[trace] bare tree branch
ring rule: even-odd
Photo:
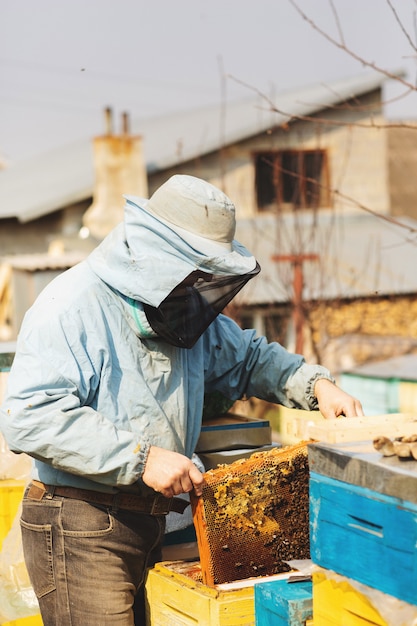
[[[415,91],[417,87],[399,76],[379,66],[375,62],[368,61],[363,58],[345,45],[343,41],[339,42],[324,31],[310,18],[305,14],[294,0],[287,0],[292,4],[295,9],[306,22],[323,37],[332,44],[346,53],[364,66],[368,67],[384,75],[388,78],[396,81]]]
[[[316,116],[298,115],[284,111],[278,108],[272,100],[257,88],[229,74],[228,78],[253,91],[263,100],[269,105],[268,110],[288,118],[282,126],[285,126],[289,123],[295,121],[303,121],[314,122],[317,124],[323,124],[335,126],[346,126],[348,122],[340,120],[333,120],[326,118],[320,118]],[[394,128],[404,128],[417,130],[417,125],[400,122],[392,122],[376,123],[372,121],[368,123],[358,122],[352,122],[348,124],[353,127],[364,128],[375,128],[379,129]],[[339,106],[323,105],[323,108],[339,110],[344,107]],[[356,107],[352,110],[358,111],[367,109],[364,107]],[[413,87],[412,91],[416,91]]]
[[[329,0],[329,3],[333,12],[336,23],[339,33],[340,39],[343,45],[345,45],[345,42],[343,33],[340,22],[339,17],[334,5],[333,0]]]
[[[417,229],[405,224],[394,218],[388,215],[380,213],[371,209],[353,198],[333,188],[332,193],[350,202],[358,208],[380,219],[398,227],[402,228],[411,234],[417,233]],[[417,244],[417,242],[408,240],[410,243]]]
[[[417,52],[417,48],[401,21],[396,10],[392,4],[391,0],[386,0],[386,1],[390,8],[401,30],[415,52]]]

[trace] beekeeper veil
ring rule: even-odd
[[[194,269],[173,288],[157,307],[144,303],[144,312],[148,322],[157,335],[169,343],[180,347],[191,348],[206,329],[250,279],[260,272],[260,268],[255,259],[241,244],[234,240],[236,226],[235,205],[221,190],[201,179],[186,175],[175,175],[155,191],[144,207],[146,212],[157,218],[162,224],[168,226],[196,255],[197,262]]]

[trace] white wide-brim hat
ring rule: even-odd
[[[144,209],[171,228],[183,239],[196,250],[208,256],[222,256],[233,250],[233,241],[236,228],[235,205],[226,194],[212,184],[193,176],[187,175],[174,175],[158,188],[146,203]]]

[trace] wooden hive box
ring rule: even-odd
[[[269,421],[227,413],[218,417],[204,420],[202,426],[201,431],[196,448],[196,453],[217,451],[224,450],[235,450],[243,448],[255,448],[272,443],[272,433]]]
[[[40,614],[37,615],[25,618],[20,618],[20,619],[9,622],[3,624],[3,626],[43,626],[43,622],[41,617]]]
[[[282,445],[292,445],[310,439],[309,429],[316,424],[320,427],[325,426],[328,422],[319,411],[310,411],[279,406],[279,439]]]
[[[220,590],[204,585],[201,581],[201,569],[198,561],[194,562],[177,561],[158,563],[149,571],[146,584],[147,622],[148,626],[220,626],[255,626],[254,592],[253,586],[229,590]]]
[[[0,480],[0,550],[1,552],[3,542],[10,530],[17,514],[23,495],[25,485],[25,481],[21,480],[11,480]],[[4,626],[42,626],[43,622],[39,614],[33,616],[4,623]]]
[[[10,530],[22,499],[25,484],[24,481],[16,480],[2,480],[0,483],[0,549],[1,551],[2,544],[6,536]]]
[[[374,450],[370,441],[342,444],[315,443],[309,446],[310,483],[310,529],[311,557],[314,563],[407,602],[417,606],[417,461],[402,462],[398,457],[384,457]]]
[[[305,626],[307,621],[312,619],[313,614],[312,599],[312,583],[307,581],[290,582],[291,578],[287,580],[267,581],[255,584],[254,588],[255,592],[255,620],[256,626]]]
[[[313,574],[313,606],[314,626],[377,626],[408,625],[415,624],[417,619],[417,607],[362,584],[324,568],[318,568]]]

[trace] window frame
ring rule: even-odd
[[[284,150],[259,150],[254,153],[255,181],[255,192],[258,211],[262,212],[280,209],[295,210],[314,210],[326,206],[330,206],[330,183],[329,176],[328,155],[325,149],[288,149]],[[320,163],[315,174],[309,161],[310,157],[320,156]],[[283,160],[299,162],[293,169],[294,175],[289,168],[290,162],[283,167]],[[314,196],[310,192],[313,187],[318,187],[318,192],[312,201],[309,196]],[[313,182],[316,179],[318,186]]]

